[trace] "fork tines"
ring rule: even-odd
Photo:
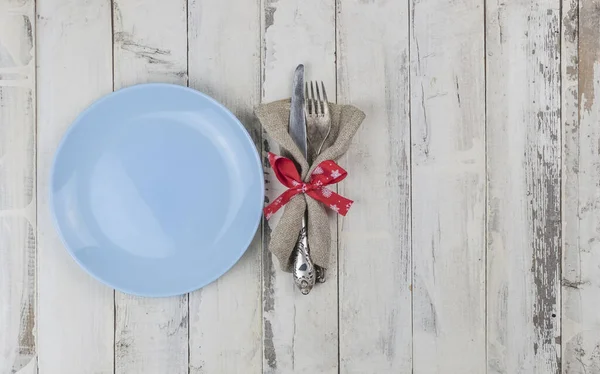
[[[310,80],[310,90],[309,88],[309,84],[307,81],[305,84],[305,90],[306,102],[307,114],[311,115],[324,116],[326,111],[328,110],[328,106],[324,103],[327,103],[327,98],[324,84],[321,80],[321,89],[319,89],[319,83]]]

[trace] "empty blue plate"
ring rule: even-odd
[[[107,285],[127,293],[153,297],[179,295],[202,287],[220,277],[238,261],[252,241],[260,221],[264,198],[263,174],[260,159],[251,137],[233,114],[210,97],[188,88],[167,84],[144,84],[123,89],[108,95],[93,104],[77,118],[64,137],[56,153],[51,178],[51,207],[57,228],[67,249],[76,261],[90,274]]]

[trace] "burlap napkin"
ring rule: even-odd
[[[257,116],[269,136],[283,148],[284,156],[293,159],[301,168],[300,173],[303,180],[309,182],[307,177],[318,164],[325,160],[337,160],[346,152],[354,135],[365,117],[364,113],[354,106],[329,104],[332,121],[331,132],[319,155],[309,155],[314,161],[310,166],[288,133],[289,123],[290,99],[260,105],[256,111]],[[293,263],[292,252],[298,236],[304,211],[308,208],[308,220],[307,224],[309,245],[312,260],[314,264],[327,268],[329,264],[331,240],[331,233],[326,209],[321,203],[303,194],[296,196],[285,205],[283,215],[271,234],[269,249],[278,259],[282,270],[291,272]],[[351,166],[340,165],[352,174]]]

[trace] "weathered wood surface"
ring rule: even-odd
[[[0,2],[0,373],[20,372],[24,374],[35,373],[37,363],[36,332],[36,245],[35,237],[36,217],[35,176],[35,23],[33,0],[15,2]]]
[[[340,371],[344,373],[411,373],[412,363],[411,282],[410,142],[409,101],[409,75],[408,2],[367,3],[358,1],[338,1],[337,53],[338,101],[342,103],[349,102],[365,110],[367,117],[348,154],[340,161],[342,166],[351,170],[349,176],[339,187],[340,193],[357,201],[351,213],[339,220],[339,261]],[[380,20],[378,25],[371,24],[374,19]]]
[[[253,138],[259,150],[261,135],[260,126],[253,113],[254,108],[260,101],[260,2],[255,0],[237,0],[209,1],[191,0],[189,4],[189,78],[190,86],[210,95],[224,104],[239,118]],[[262,358],[261,247],[261,233],[258,232],[253,243],[237,265],[224,276],[201,290],[190,294],[190,374],[211,373],[260,373],[262,369]]]
[[[488,308],[488,373],[560,373],[560,267],[561,245],[560,172],[561,163],[560,86],[560,1],[548,1],[503,3],[487,2],[487,94],[488,248],[487,292]]]
[[[37,182],[38,266],[37,270],[38,298],[37,333],[39,372],[56,374],[113,373],[114,365],[114,291],[101,284],[81,270],[64,248],[53,225],[49,205],[49,181],[51,165],[54,153],[64,132],[80,111],[102,96],[112,91],[112,51],[111,4],[105,0],[38,0],[36,5],[37,21],[36,61],[37,65],[37,140]]]
[[[411,373],[600,374],[600,224],[600,130],[600,108],[596,103],[600,85],[600,0],[465,0],[412,0],[408,1],[362,0],[176,0],[172,1],[102,0],[0,0],[0,374],[237,373]],[[263,226],[243,259],[219,281],[187,296],[150,300],[113,292],[81,271],[64,249],[51,223],[47,190],[52,156],[66,128],[84,107],[114,89],[148,81],[187,84],[220,100],[242,120],[261,151],[278,151],[252,114],[257,103],[289,97],[292,71],[299,62],[305,63],[307,79],[324,80],[331,100],[358,105],[368,116],[341,164],[351,172],[338,191],[357,202],[346,218],[332,216],[333,258],[327,281],[306,297],[296,292],[290,275],[282,272],[266,248],[277,216]],[[283,191],[265,164],[268,200]]]
[[[440,0],[411,1],[410,22],[410,60],[412,208],[413,314],[413,365],[415,373],[468,373],[477,374],[485,372],[485,124],[484,8],[482,2],[474,0],[455,2]]]
[[[131,85],[149,82],[164,82],[187,85],[187,8],[185,0],[167,1],[156,0],[137,2],[122,0],[116,0],[112,2],[114,90]],[[164,373],[177,374],[188,373],[188,296],[165,298],[147,298],[132,296],[115,291],[115,374],[160,374]]]
[[[278,222],[276,215],[263,225],[263,338],[263,373],[293,373],[316,372],[325,374],[338,372],[338,343],[337,254],[336,227],[334,221],[332,227],[332,268],[327,271],[327,282],[316,285],[308,296],[301,295],[294,285],[291,274],[280,271],[278,262],[267,250],[271,229]],[[335,2],[331,0],[265,0],[263,4],[263,16],[262,101],[266,102],[290,97],[292,73],[298,63],[305,63],[305,79],[323,81],[332,101],[335,96],[336,79],[335,50]],[[267,200],[274,200],[282,191],[280,185],[268,167],[266,151],[277,152],[277,146],[265,135],[262,148],[266,175]]]
[[[563,298],[563,346],[563,373],[574,374],[600,373],[600,266],[600,151],[598,147],[600,140],[600,107],[598,96],[600,90],[600,1],[572,1],[563,1],[563,36],[562,40],[563,86],[563,141],[564,145],[563,190],[563,226],[564,246],[562,282]]]

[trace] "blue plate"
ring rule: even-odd
[[[154,297],[178,295],[200,288],[220,277],[238,261],[252,241],[260,221],[264,198],[263,173],[260,160],[251,137],[233,114],[210,97],[189,88],[166,84],[144,84],[120,90],[106,96],[92,105],[77,118],[64,137],[56,153],[51,178],[51,209],[60,235],[68,251],[85,270],[105,284],[127,293]]]

